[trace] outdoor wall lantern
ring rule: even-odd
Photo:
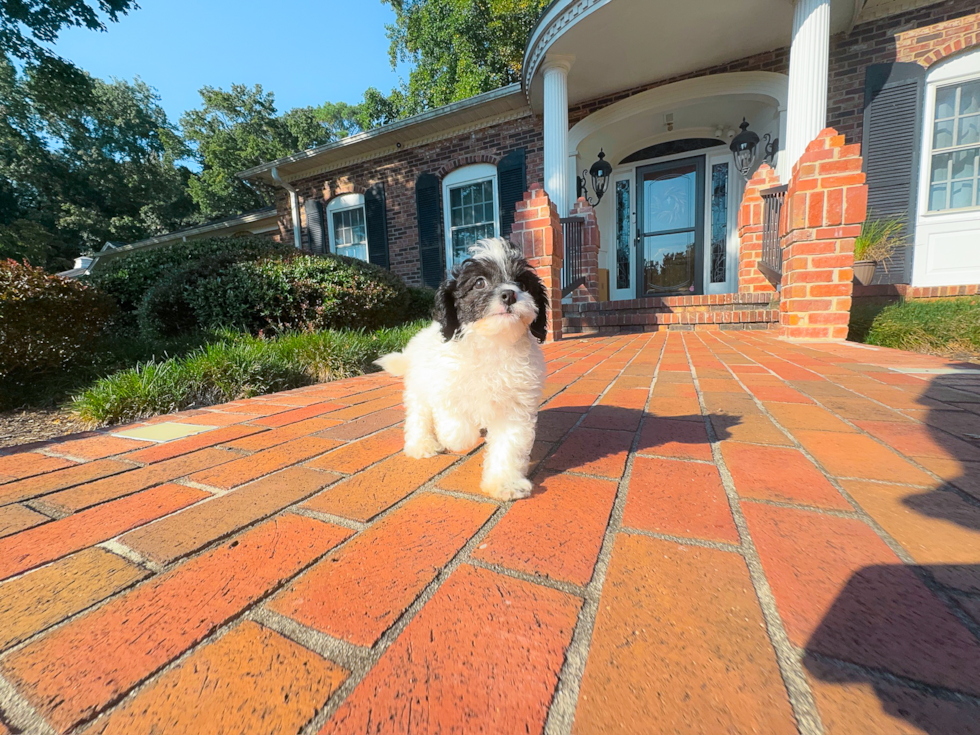
[[[730,147],[734,158],[736,169],[747,179],[753,171],[760,139],[756,133],[748,130],[749,125],[744,117],[740,127],[741,132],[732,140]],[[764,136],[765,144],[763,160],[771,166],[778,151],[778,138],[774,138],[767,132]]]
[[[597,160],[588,171],[583,170],[582,176],[578,177],[578,196],[583,197],[594,207],[598,205],[607,190],[609,179],[612,172],[612,165],[605,160],[604,150],[600,149]],[[596,198],[594,202],[589,196],[586,175],[590,176]]]

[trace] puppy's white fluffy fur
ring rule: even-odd
[[[405,378],[404,401],[407,413],[405,427],[405,453],[412,458],[430,457],[446,449],[459,453],[473,448],[479,441],[482,429],[486,429],[486,452],[481,489],[494,498],[508,501],[529,496],[533,484],[526,478],[545,372],[542,349],[527,328],[539,312],[530,296],[521,291],[511,313],[494,314],[464,326],[460,335],[447,341],[436,321],[411,340],[403,352],[386,355],[376,362],[388,372]],[[482,241],[472,257],[506,258],[501,248],[510,246],[504,241]]]

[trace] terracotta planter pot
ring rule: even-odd
[[[873,279],[877,264],[876,261],[867,261],[856,261],[853,266],[854,279],[859,283],[864,286],[870,285]]]

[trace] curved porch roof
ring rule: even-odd
[[[789,46],[791,40],[794,6],[789,0],[732,0],[721,4],[716,0],[555,0],[545,11],[531,33],[524,57],[523,86],[533,110],[541,112],[543,104],[543,63],[549,55],[575,58],[568,79],[568,101],[570,105],[722,64],[758,53]],[[848,30],[863,5],[863,0],[833,0],[831,10],[831,33]]]

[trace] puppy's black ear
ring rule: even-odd
[[[442,283],[436,293],[433,315],[434,319],[440,323],[444,340],[449,341],[454,337],[460,326],[455,303],[456,278],[449,278]]]
[[[532,269],[526,268],[518,279],[519,284],[533,299],[539,312],[530,327],[531,334],[541,342],[544,342],[547,336],[547,319],[549,303],[548,297],[544,286],[540,279]]]

